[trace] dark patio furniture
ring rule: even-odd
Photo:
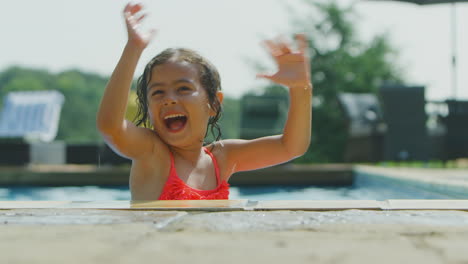
[[[428,160],[429,157],[428,136],[426,124],[427,118],[425,110],[425,87],[421,86],[387,85],[378,90],[381,102],[384,120],[387,126],[387,129],[384,140],[384,150],[383,155],[385,160]]]
[[[382,160],[382,142],[386,127],[383,121],[380,106],[377,97],[373,94],[365,93],[361,94],[343,93],[338,94],[338,102],[344,114],[348,135],[344,155],[344,162],[376,162]]]

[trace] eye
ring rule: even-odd
[[[152,92],[151,95],[153,96],[158,95],[163,93],[163,91],[161,90],[156,90]]]
[[[182,92],[190,91],[192,89],[190,87],[186,86],[182,86],[177,89]]]

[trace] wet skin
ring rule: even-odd
[[[142,5],[129,3],[125,8],[124,13],[128,35],[128,41],[106,87],[97,116],[97,127],[109,145],[118,153],[132,160],[132,166],[130,178],[130,187],[133,200],[154,200],[158,198],[169,174],[170,166],[170,152],[174,155],[176,171],[180,178],[190,186],[199,189],[208,190],[216,187],[216,179],[212,161],[202,148],[203,140],[209,118],[215,114],[209,105],[206,92],[200,83],[198,70],[196,66],[190,64],[171,61],[155,67],[152,72],[148,92],[148,114],[155,129],[150,129],[136,126],[125,118],[128,96],[137,64],[143,51],[151,40],[155,31],[145,32],[140,31],[140,24],[145,16]],[[230,139],[217,142],[213,152],[219,165],[221,180],[227,180],[234,172],[259,169],[288,161],[304,154],[310,143],[312,90],[307,40],[304,34],[297,34],[296,39],[297,49],[282,39],[265,42],[268,51],[279,67],[275,74],[259,74],[258,77],[265,78],[289,88],[290,107],[283,134],[264,137],[251,140]],[[222,101],[222,93],[218,92],[217,97]]]
[[[147,89],[148,112],[155,136],[152,141],[156,148],[149,156],[133,161],[131,177],[132,197],[156,200],[158,198],[168,177],[170,169],[169,152],[174,155],[176,171],[179,177],[191,187],[204,190],[214,189],[217,185],[214,167],[210,157],[201,148],[203,143],[209,118],[216,114],[210,106],[205,88],[200,84],[197,66],[184,62],[171,61],[154,67]],[[183,115],[186,119],[183,125],[174,131],[164,118],[174,115]],[[164,162],[154,162],[160,157],[160,153],[165,153]],[[218,92],[218,96],[222,101],[222,94]]]
[[[162,141],[171,146],[177,148],[185,148],[198,147],[203,142],[209,117],[216,114],[211,108],[207,97],[207,93],[200,83],[198,74],[197,67],[189,63],[183,62],[167,62],[154,68],[152,72],[152,76],[148,86],[148,109],[151,122]],[[167,127],[164,117],[171,114],[180,114],[186,116],[187,120],[182,129],[176,132]]]

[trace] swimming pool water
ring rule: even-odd
[[[468,199],[468,194],[464,196],[425,190],[401,184],[392,184],[368,177],[359,176],[355,178],[353,186],[343,187],[290,186],[268,186],[234,187],[230,187],[230,199],[269,200],[376,200],[399,199]],[[82,187],[0,187],[0,200],[6,201],[35,200],[80,201],[98,201],[121,200],[130,200],[130,193],[127,186],[111,187],[86,186]]]

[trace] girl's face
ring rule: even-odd
[[[200,83],[198,70],[196,66],[187,62],[176,62],[170,61],[163,64],[155,66],[151,73],[151,78],[147,88],[147,97],[149,116],[152,125],[162,140],[171,146],[182,147],[186,147],[195,144],[199,144],[203,142],[206,132],[208,122],[210,117],[216,114],[210,106],[207,94],[204,87]],[[218,96],[222,101],[222,94],[218,91]]]

